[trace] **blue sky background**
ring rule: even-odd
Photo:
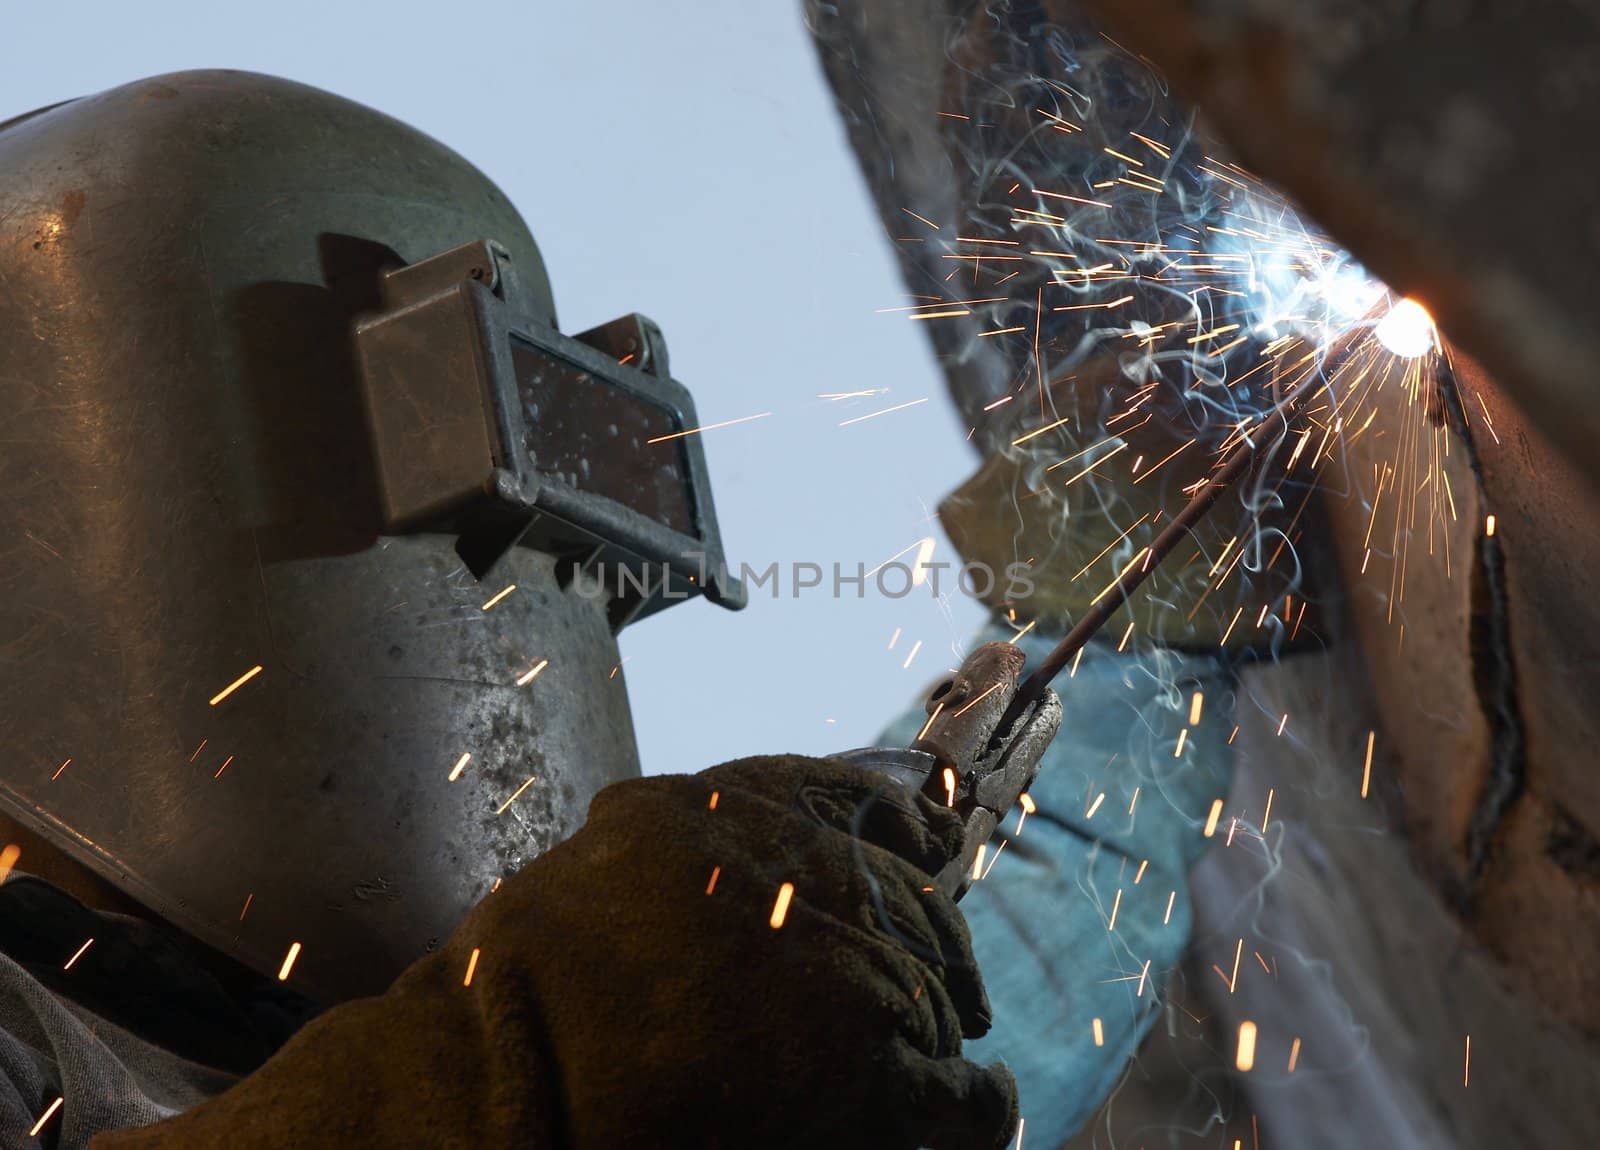
[[[332,90],[408,121],[458,150],[498,181],[526,217],[546,256],[564,329],[576,331],[634,309],[653,316],[666,330],[675,374],[692,389],[706,424],[771,410],[771,417],[705,435],[726,549],[732,561],[878,564],[930,533],[941,539],[936,559],[955,559],[931,518],[933,505],[975,465],[921,333],[901,315],[874,313],[904,303],[900,282],[802,24],[799,0],[505,4],[140,2],[63,10],[43,4],[8,8],[6,66],[0,70],[0,117],[158,73],[207,66],[270,72]],[[758,598],[740,615],[695,601],[625,631],[622,644],[646,771],[694,770],[738,755],[783,751],[817,753],[865,744],[943,667],[983,615],[970,600],[937,601],[922,588],[909,599]],[[842,404],[819,401],[818,394],[888,387],[888,395]],[[930,402],[845,428],[842,420],[927,396]],[[901,664],[915,642],[924,644],[908,669]]]

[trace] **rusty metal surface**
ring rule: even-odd
[[[1437,428],[1436,479],[1451,489],[1455,514],[1418,531],[1392,530],[1384,507],[1398,503],[1394,480],[1377,481],[1410,441],[1405,425],[1418,419],[1415,403],[1383,402],[1367,435],[1346,445],[1346,490],[1330,488],[1324,501],[1350,602],[1349,617],[1376,703],[1380,738],[1402,785],[1403,820],[1422,865],[1473,936],[1499,958],[1510,981],[1551,1013],[1600,1034],[1600,970],[1579,956],[1600,953],[1600,791],[1592,769],[1600,722],[1592,703],[1600,650],[1600,621],[1592,610],[1600,561],[1600,515],[1586,498],[1587,480],[1518,410],[1478,363],[1460,352],[1445,379],[1454,396]]]
[[[1346,639],[1363,648],[1362,674],[1383,704],[1382,742],[1387,756],[1406,779],[1406,825],[1424,866],[1451,900],[1459,902],[1469,887],[1474,869],[1469,847],[1474,812],[1487,775],[1491,737],[1470,657],[1478,567],[1474,545],[1485,521],[1482,494],[1466,452],[1454,436],[1425,417],[1394,380],[1388,380],[1371,406],[1375,418],[1365,434],[1344,444],[1338,467],[1325,477],[1319,496],[1347,605]],[[1437,482],[1453,493],[1455,514],[1429,524],[1418,534],[1406,497],[1429,467],[1436,468]],[[1456,450],[1439,447],[1447,435]]]
[[[1,802],[178,926],[272,974],[296,941],[295,985],[327,998],[372,992],[443,936],[492,884],[574,830],[598,788],[638,772],[633,732],[604,599],[558,581],[552,557],[517,548],[490,586],[471,578],[446,535],[383,536],[349,335],[354,317],[375,306],[380,271],[490,235],[509,247],[521,272],[523,309],[553,325],[551,295],[532,236],[499,191],[460,157],[392,119],[299,85],[241,73],[206,72],[151,79],[23,119],[0,131],[0,660]],[[257,663],[264,671],[215,707],[208,700]],[[518,590],[488,612],[483,603],[511,582]],[[454,783],[448,777],[462,752],[474,756]],[[546,658],[538,679],[515,681]]]

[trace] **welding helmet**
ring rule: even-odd
[[[634,315],[573,337],[558,332],[551,286],[532,236],[504,195],[476,168],[432,139],[358,104],[275,78],[221,71],[161,76],[0,124],[0,676],[0,805],[172,924],[265,974],[292,964],[293,983],[324,1001],[379,991],[505,877],[576,829],[598,789],[639,772],[615,633],[628,622],[694,594],[737,607],[743,588],[726,576],[688,394],[670,378],[660,330]]]

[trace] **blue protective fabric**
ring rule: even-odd
[[[1202,834],[1212,803],[1227,796],[1232,770],[1234,681],[1216,658],[1157,649],[1119,654],[1105,646],[1086,648],[1074,676],[1057,681],[1065,719],[1030,794],[1037,808],[1016,835],[1019,810],[1007,817],[995,838],[1007,840],[1002,853],[962,902],[993,1008],[991,1034],[966,1046],[969,1058],[1006,1062],[1017,1076],[1028,1145],[1055,1147],[1085,1124],[1111,1090],[1160,1011],[1162,989],[1188,943],[1192,919],[1186,876],[1211,841]],[[883,745],[907,745],[926,717],[919,709],[901,716],[884,734]],[[1019,641],[1033,664],[1055,640],[1030,633]],[[999,626],[977,637],[977,642],[1010,639],[1012,629]],[[1200,722],[1190,728],[1192,696],[1202,693]],[[1095,1042],[1094,1020],[1099,1018],[1103,1046]]]

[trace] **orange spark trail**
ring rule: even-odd
[[[209,705],[214,707],[227,698],[263,671],[263,666],[258,664],[245,673],[209,700]]]
[[[711,430],[723,428],[767,417],[773,414],[770,411],[708,425],[701,426],[648,439],[647,446],[705,432]]]

